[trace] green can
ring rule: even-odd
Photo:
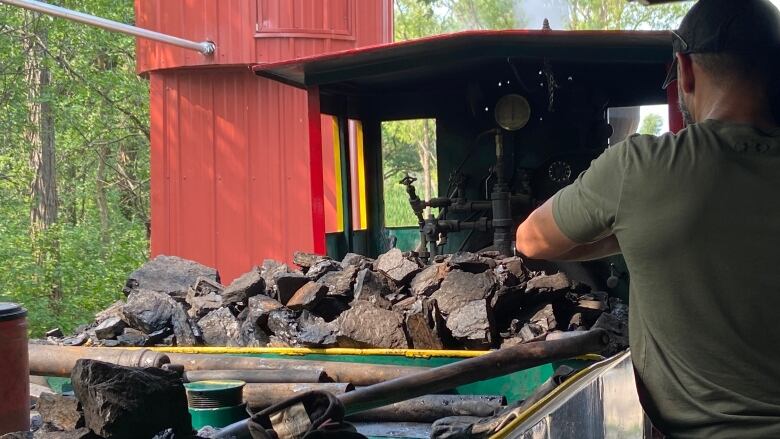
[[[194,429],[198,430],[206,426],[221,428],[249,417],[246,406],[243,402],[243,389],[246,382],[235,380],[216,380],[185,383],[188,402],[189,412],[192,418],[192,425]]]

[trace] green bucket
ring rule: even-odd
[[[215,380],[213,381],[203,381],[184,384],[187,395],[189,411],[192,418],[192,425],[194,429],[198,430],[206,426],[221,428],[249,417],[246,406],[243,402],[243,389],[246,382],[235,380]]]

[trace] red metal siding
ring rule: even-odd
[[[305,117],[284,117],[291,114],[306,115],[306,94],[274,82],[248,75],[243,71],[180,71],[151,74],[153,114],[152,169],[152,254],[174,254],[217,267],[226,281],[232,279],[266,258],[289,260],[296,249],[313,249],[312,211],[307,121]]]
[[[257,62],[281,60],[391,41],[392,0],[135,0],[137,25],[196,40],[211,39],[219,46],[214,57],[208,58],[194,52],[138,40],[138,71],[148,73],[151,81],[151,180],[152,255],[169,254],[189,258],[218,268],[226,283],[268,258],[290,261],[294,250],[323,251],[326,215],[334,215],[333,201],[334,175],[322,166],[333,167],[331,140],[321,143],[321,128],[332,137],[332,125],[321,126],[317,101],[308,102],[306,92],[255,76],[248,67]],[[309,129],[319,134],[310,143]]]
[[[217,46],[216,54],[208,57],[195,52],[148,41],[139,41],[137,48],[137,72],[189,66],[216,65],[244,65],[259,62],[273,62],[309,55],[389,42],[392,38],[392,0],[135,0],[137,26],[195,40],[213,40]]]

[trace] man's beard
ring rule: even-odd
[[[680,112],[683,118],[683,120],[686,126],[694,124],[695,122],[694,118],[687,105],[684,99],[682,91],[678,89],[678,104]]]

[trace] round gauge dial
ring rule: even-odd
[[[526,126],[530,118],[531,112],[530,106],[526,98],[517,94],[509,94],[500,98],[496,104],[495,111],[495,117],[496,121],[501,128],[510,131],[518,130]]]
[[[572,169],[570,165],[566,162],[562,161],[555,161],[549,166],[548,171],[549,178],[554,182],[559,183],[567,183],[571,180],[572,174]]]

